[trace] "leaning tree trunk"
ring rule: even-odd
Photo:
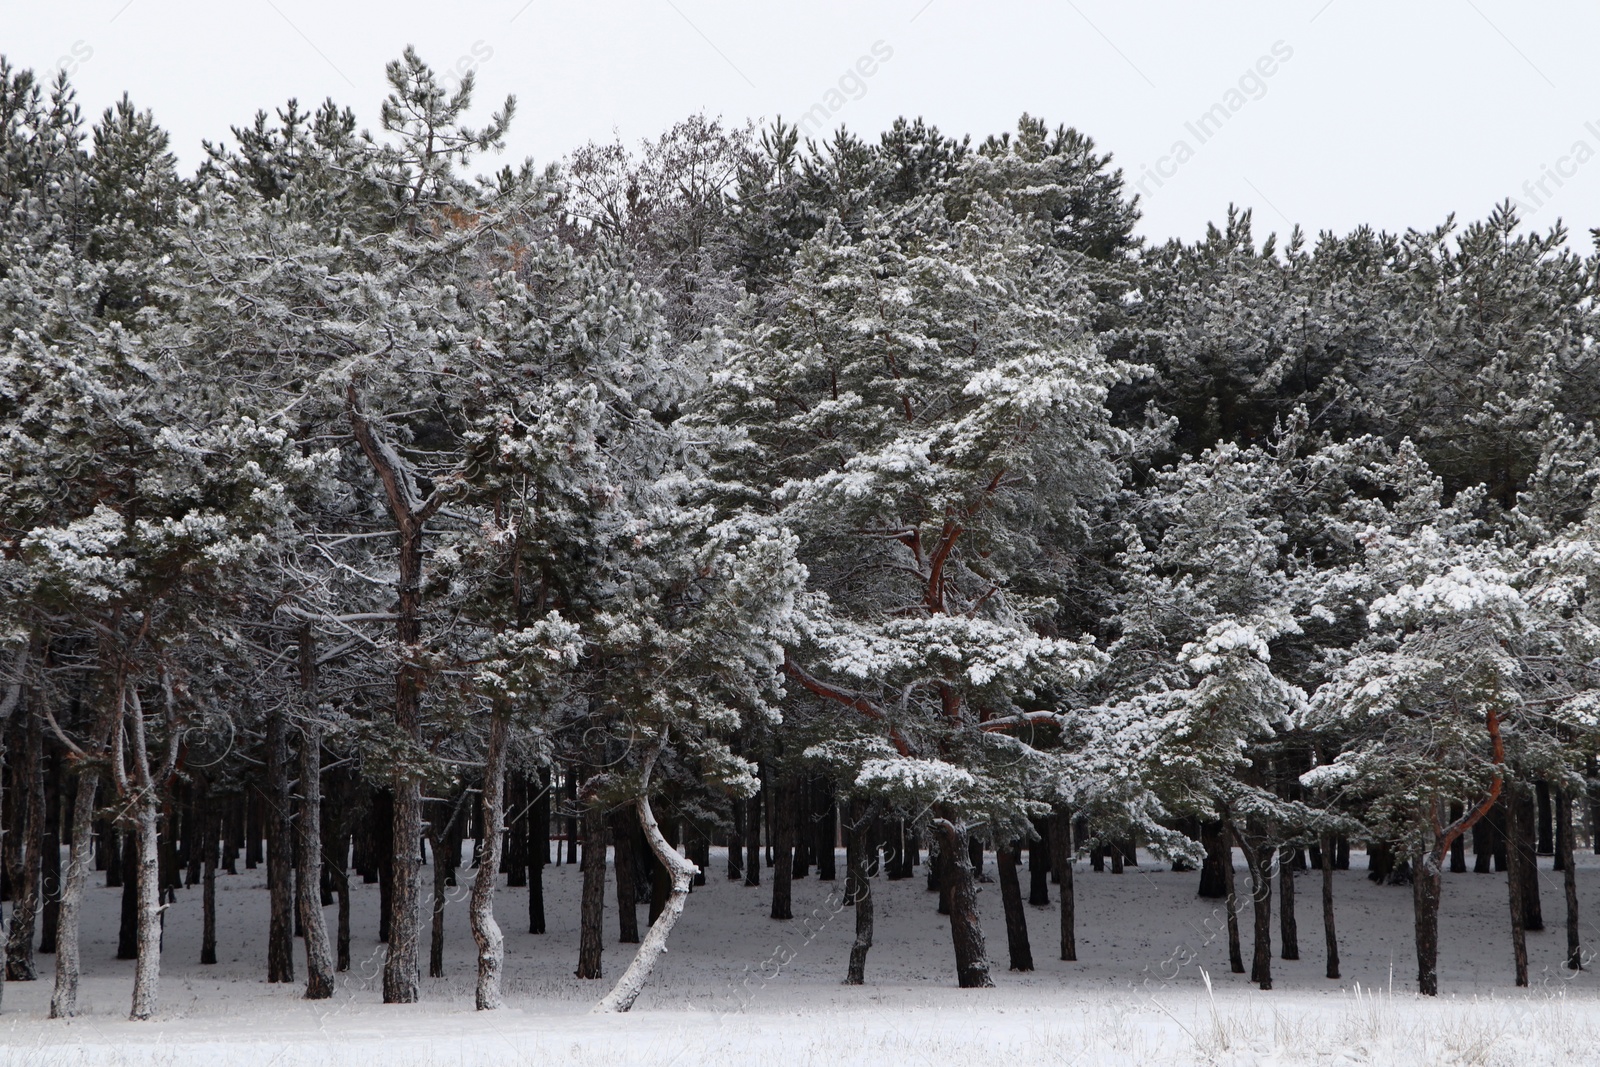
[[[504,936],[494,916],[493,907],[503,837],[502,828],[505,821],[504,795],[509,709],[498,702],[492,707],[481,803],[483,830],[478,865],[474,877],[469,906],[471,930],[477,949],[476,1009],[495,1010],[503,1006],[501,979],[504,962]]]
[[[1321,842],[1322,904],[1327,958],[1326,977],[1330,979],[1340,979],[1340,965],[1335,925],[1334,893],[1335,838],[1331,835],[1323,835]]]
[[[940,863],[941,885],[948,886],[952,940],[956,958],[958,983],[961,988],[993,988],[993,982],[977,908],[975,879],[967,860],[965,833],[948,818],[934,819],[934,826],[941,836]]]
[[[292,833],[290,819],[291,794],[289,780],[287,730],[282,708],[276,708],[268,714],[266,736],[267,789],[265,799],[268,846],[266,861],[270,908],[270,917],[267,948],[267,982],[272,983],[294,982],[293,878]]]
[[[1052,850],[1051,865],[1058,878],[1060,915],[1060,959],[1070,962],[1076,961],[1075,919],[1074,850],[1072,846],[1073,827],[1070,809],[1058,806],[1052,818],[1051,846]]]
[[[868,954],[872,946],[874,931],[874,904],[870,879],[871,859],[878,846],[871,832],[875,822],[869,808],[859,800],[853,799],[848,802],[848,811],[852,822],[847,851],[847,902],[855,907],[855,935],[851,947],[845,984],[860,985],[864,983],[864,970]]]
[[[633,959],[610,993],[597,1004],[595,1010],[601,1012],[627,1012],[640,994],[658,957],[665,952],[667,939],[684,908],[697,868],[669,846],[656,821],[648,801],[649,783],[654,764],[667,743],[664,733],[661,742],[646,759],[642,769],[640,789],[635,802],[646,838],[657,859],[670,873],[672,888],[666,905],[650,927]]]
[[[1019,857],[1021,850],[1020,842],[1008,844],[997,843],[996,856],[1007,934],[1010,971],[1028,972],[1034,969],[1018,872]],[[1036,873],[1044,874],[1040,868]]]
[[[581,891],[579,959],[575,973],[579,979],[598,979],[602,977],[603,925],[606,868],[605,815],[598,798],[589,796],[583,814],[583,848],[581,856],[582,887]]]
[[[1582,969],[1579,914],[1574,858],[1572,815],[1572,799],[1567,790],[1556,791],[1555,797],[1557,826],[1556,831],[1556,841],[1559,852],[1558,858],[1562,866],[1566,911],[1567,949],[1567,967],[1575,971]]]

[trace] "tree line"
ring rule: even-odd
[[[1596,290],[1600,260],[1522,226],[1509,202],[1471,225],[1255,239],[1250,213],[1232,210],[1197,243],[1138,239],[1138,199],[1090,137],[1031,117],[979,143],[906,119],[871,141],[843,129],[819,144],[782,121],[739,128],[696,115],[640,147],[591,143],[557,164],[478,171],[504,141],[516,100],[471,126],[472,77],[447,85],[411,50],[391,64],[376,134],[334,102],[259,113],[182,177],[163,129],[126,97],[88,123],[64,74],[50,81],[0,63],[0,686],[8,978],[34,979],[37,952],[54,953],[53,1018],[76,1011],[80,917],[91,867],[124,889],[120,955],[137,959],[131,1015],[158,1011],[162,906],[184,884],[204,887],[204,962],[215,962],[215,872],[266,864],[270,978],[325,998],[350,957],[350,873],[381,887],[384,1002],[418,1000],[432,855],[430,971],[441,971],[445,887],[469,878],[479,1009],[502,1004],[501,887],[527,887],[528,928],[543,932],[542,866],[564,855],[583,869],[578,976],[600,979],[608,846],[623,942],[640,945],[600,1006],[628,1010],[720,841],[732,876],[754,886],[770,868],[773,918],[788,919],[793,876],[834,877],[838,842],[857,930],[847,980],[862,983],[873,937],[871,878],[926,874],[949,918],[958,984],[993,984],[975,897],[985,847],[996,853],[1011,968],[1032,969],[1020,870],[1037,905],[1058,881],[1060,958],[1075,960],[1073,857],[1121,868],[1141,849],[1199,873],[1200,893],[1226,901],[1232,969],[1244,973],[1240,911],[1253,925],[1252,981],[1271,988],[1274,894],[1282,956],[1296,959],[1295,872],[1320,868],[1328,977],[1339,976],[1332,871],[1364,840],[1376,876],[1412,885],[1419,990],[1435,994],[1444,866],[1506,869],[1514,981],[1527,984],[1525,929],[1540,924],[1536,852],[1564,868],[1570,967],[1582,966],[1572,854],[1580,831],[1592,838],[1600,711]]]

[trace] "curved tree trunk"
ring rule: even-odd
[[[597,1012],[627,1012],[640,994],[658,957],[665,951],[667,938],[682,912],[697,868],[669,846],[657,823],[648,800],[649,783],[654,763],[667,742],[664,734],[660,744],[648,757],[642,770],[640,790],[635,802],[646,839],[659,862],[670,872],[672,890],[664,908],[650,927],[633,959],[612,990],[594,1007]]]
[[[501,979],[504,962],[504,936],[494,916],[493,906],[503,838],[505,769],[509,709],[497,704],[492,708],[481,803],[483,831],[477,868],[475,872],[469,907],[471,931],[477,948],[477,971],[475,1002],[477,1010],[496,1010],[503,1006]]]

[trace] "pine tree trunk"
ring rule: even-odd
[[[1074,849],[1072,843],[1072,817],[1069,809],[1059,806],[1051,820],[1055,823],[1051,837],[1052,851],[1051,868],[1058,877],[1060,917],[1060,960],[1071,962],[1077,961],[1075,933]]]
[[[731,827],[727,840],[727,877],[729,881],[741,881],[743,876],[743,833],[744,815],[747,805],[744,798],[734,797],[730,805]],[[614,838],[620,843],[621,839],[614,834]]]
[[[1282,942],[1281,958],[1285,960],[1299,960],[1297,921],[1295,909],[1295,889],[1294,880],[1297,867],[1294,849],[1286,847],[1281,850],[1279,864],[1280,904],[1280,934]]]
[[[1017,869],[1020,861],[1021,843],[1017,842],[1009,846],[1000,843],[996,849],[997,871],[1001,892],[1007,933],[1010,971],[1028,972],[1034,969],[1026,922],[1026,917]],[[1040,869],[1039,876],[1047,873]]]
[[[1556,841],[1562,866],[1566,913],[1567,949],[1567,965],[1570,970],[1577,971],[1582,969],[1579,910],[1574,859],[1572,812],[1572,799],[1565,790],[1558,790],[1554,797],[1556,820]]]
[[[1516,838],[1522,854],[1519,868],[1523,884],[1524,928],[1530,931],[1544,930],[1540,893],[1538,855],[1535,849],[1535,802],[1531,790],[1525,787],[1516,790],[1509,816],[1517,821]]]
[[[504,963],[504,936],[494,916],[494,901],[505,819],[504,801],[510,709],[497,701],[491,711],[481,803],[482,836],[469,906],[469,917],[472,935],[477,948],[477,971],[474,1002],[477,1010],[496,1010],[503,1006],[501,979]]]
[[[303,728],[300,757],[301,815],[299,839],[299,871],[295,878],[300,920],[305,946],[307,976],[305,998],[313,1001],[332,997],[334,984],[332,955],[322,909],[322,852],[321,729],[315,718],[309,715]]]
[[[1508,809],[1505,825],[1508,897],[1511,919],[1512,940],[1515,983],[1519,988],[1529,985],[1527,948],[1525,932],[1526,904],[1524,897],[1525,881],[1522,872],[1525,850],[1521,841],[1522,821],[1516,815],[1514,798]],[[1515,797],[1517,786],[1508,783],[1508,791]]]
[[[66,874],[61,893],[61,908],[56,957],[55,980],[50,1006],[49,1018],[70,1018],[76,1014],[78,990],[81,976],[80,919],[84,894],[89,874],[94,827],[93,819],[99,783],[97,772],[85,768],[78,775],[73,805],[70,832],[70,845]]]
[[[815,782],[817,806],[817,817],[814,826],[814,852],[820,881],[836,881],[836,861],[835,846],[837,817],[834,784],[830,778],[818,777]]]
[[[1219,820],[1200,823],[1200,839],[1204,852],[1199,881],[1198,896],[1203,898],[1224,899],[1229,895],[1228,881],[1224,873],[1225,866],[1231,865],[1231,851],[1223,825]]]
[[[1467,869],[1465,857],[1466,834],[1459,834],[1451,844],[1449,873],[1465,873]],[[1460,802],[1451,802],[1449,820],[1452,825],[1464,816],[1464,805]]]
[[[275,707],[267,716],[266,733],[267,784],[264,796],[268,843],[266,861],[270,908],[270,919],[267,946],[267,982],[272,983],[294,982],[293,858],[291,849],[289,759],[286,722],[283,710]]]
[[[794,789],[792,781],[786,779],[774,792],[773,805],[775,819],[773,885],[770,917],[779,920],[792,919],[792,887],[794,840]]]
[[[138,958],[138,925],[139,905],[137,877],[138,873],[137,832],[130,830],[119,834],[122,846],[119,932],[116,958],[120,960],[131,960]]]
[[[872,834],[873,819],[867,806],[859,800],[852,799],[848,803],[850,826],[847,847],[846,902],[855,907],[855,935],[851,947],[845,984],[860,985],[864,983],[865,964],[873,942],[874,926],[874,905],[871,882],[869,857],[875,852],[876,844]]]
[[[640,939],[637,917],[637,876],[633,866],[641,858],[635,855],[634,819],[628,817],[630,813],[625,810],[610,818],[616,896],[619,918],[619,943],[638,944]],[[737,855],[737,848],[729,848],[730,855]],[[730,878],[737,878],[737,874],[730,872]],[[735,801],[735,809],[741,805]]]
[[[767,787],[763,778],[761,787],[756,794],[749,798],[744,825],[744,885],[748,887],[758,887],[761,882],[760,834],[762,822],[763,798],[766,794]]]
[[[627,1012],[640,994],[658,957],[665,951],[667,938],[682,912],[689,894],[696,867],[670,847],[659,829],[648,799],[650,778],[654,763],[667,742],[664,734],[659,748],[648,757],[642,770],[640,792],[634,803],[648,842],[659,863],[670,871],[672,889],[667,903],[646,934],[633,960],[610,992],[594,1009],[599,1012]]]
[[[1418,852],[1412,856],[1414,920],[1414,937],[1418,966],[1418,990],[1421,995],[1438,996],[1437,966],[1438,946],[1438,924],[1442,874],[1436,857],[1428,852]]]
[[[606,872],[605,815],[598,800],[589,798],[584,808],[583,826],[582,875],[579,952],[576,976],[581,979],[598,979],[602,977],[603,919]]]
[[[42,862],[41,870],[42,918],[38,953],[51,954],[56,953],[60,916],[60,899],[62,888],[60,821],[62,810],[62,761],[56,745],[47,745],[48,762],[45,780],[45,825],[41,840]]]
[[[449,831],[442,824],[447,820],[442,810],[445,802],[435,802],[435,817],[430,822],[428,837],[432,859],[432,889],[430,903],[430,934],[429,977],[444,978],[444,929],[450,872],[450,865],[447,858]]]
[[[1272,849],[1257,830],[1248,836],[1240,834],[1236,826],[1235,834],[1241,848],[1244,852],[1252,891],[1254,944],[1250,980],[1257,983],[1262,990],[1272,989],[1270,927],[1272,890],[1271,883]]]
[[[20,833],[20,842],[14,854],[16,863],[11,873],[13,900],[5,963],[7,981],[33,981],[37,979],[33,950],[40,891],[40,842],[43,832],[42,738],[40,716],[36,709],[29,707],[25,722],[22,758],[14,768],[14,791],[12,803],[20,817],[14,820]]]
[[[202,859],[202,936],[200,960],[201,965],[214,965],[218,962],[216,950],[216,878],[219,843],[219,824],[218,813],[211,807],[209,794],[201,801],[205,811],[201,841]]]
[[[1049,891],[1050,869],[1049,840],[1050,828],[1047,820],[1036,818],[1032,820],[1035,833],[1028,846],[1028,866],[1030,877],[1029,905],[1044,907],[1050,904]]]
[[[137,853],[137,957],[130,1019],[139,1020],[149,1019],[156,1013],[159,999],[161,920],[161,897],[159,877],[158,803],[152,789],[144,791],[135,806]]]
[[[978,915],[976,884],[965,854],[965,833],[950,818],[940,817],[933,823],[941,836],[941,883],[949,887],[951,932],[956,959],[958,984],[961,988],[993,988],[985,942]]]
[[[1332,835],[1323,835],[1321,848],[1322,902],[1327,962],[1326,967],[1326,977],[1330,979],[1340,979],[1340,964],[1335,924],[1334,895],[1333,891],[1334,881],[1333,875],[1336,858],[1336,846]]]
[[[1231,973],[1246,973],[1243,962],[1237,902],[1236,876],[1232,859],[1231,840],[1238,834],[1228,820],[1224,819],[1221,824],[1225,851],[1222,856],[1221,865],[1225,891],[1225,907],[1230,967]]]
[[[551,775],[548,767],[540,771],[538,792],[530,812],[530,842],[531,854],[529,867],[528,898],[529,929],[531,934],[544,934],[546,930],[543,887],[543,871],[550,861],[550,801]]]

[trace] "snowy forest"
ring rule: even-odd
[[[1572,972],[1591,965],[1577,883],[1581,852],[1600,853],[1600,317],[1600,260],[1503,206],[1406,231],[1265,235],[1249,211],[1228,208],[1198,243],[1136,237],[1140,199],[1101,145],[1053,115],[980,140],[905,118],[882,133],[807,138],[783,119],[742,126],[695,115],[643,144],[592,143],[547,166],[498,158],[516,101],[486,106],[407,50],[370,131],[339,103],[264,109],[182,172],[159,119],[125,97],[96,117],[69,85],[0,62],[0,783],[6,982],[48,985],[50,1018],[78,1014],[81,983],[114,961],[83,946],[92,913],[108,917],[133,1019],[160,1015],[182,898],[200,922],[198,964],[215,965],[247,915],[267,931],[253,974],[328,999],[354,960],[378,959],[384,1004],[416,1003],[445,968],[447,906],[468,913],[476,1008],[505,1005],[512,942],[551,960],[605,1013],[632,1008],[712,891],[759,903],[763,922],[797,928],[796,886],[828,881],[854,934],[839,982],[872,981],[876,902],[902,882],[938,923],[935,984],[981,989],[1089,951],[1077,915],[1114,875],[1159,866],[1226,925],[1205,962],[1218,982],[1272,988],[1275,967],[1303,957],[1332,980],[1371,929],[1342,919],[1340,887],[1369,878],[1409,934],[1397,967],[1422,995],[1449,993],[1450,895],[1491,880],[1498,983],[1528,986],[1530,940],[1556,939]],[[261,890],[226,890],[260,867]]]

